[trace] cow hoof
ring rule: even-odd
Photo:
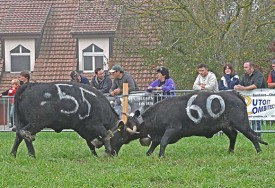
[[[119,154],[115,151],[113,151],[112,154],[113,157],[117,157],[118,155]]]
[[[16,153],[10,153],[12,157],[13,156],[15,159],[16,157]]]
[[[34,158],[36,158],[34,154],[29,154],[29,157]]]
[[[97,153],[95,152],[97,151],[91,151],[91,152],[94,157],[98,157]]]
[[[163,155],[159,155],[160,160],[161,159],[164,159],[166,157]]]
[[[152,154],[152,152],[146,152],[147,157],[148,156],[151,156]]]
[[[108,156],[113,157],[112,152],[108,150],[105,150],[105,152]]]
[[[229,148],[228,152],[230,153],[234,153],[234,149]]]
[[[91,144],[95,146],[95,148],[99,148],[103,146],[103,142],[97,138],[96,138],[92,140],[91,143]]]
[[[261,149],[260,148],[256,148],[257,153],[261,153]]]

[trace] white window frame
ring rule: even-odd
[[[30,70],[28,71],[32,71],[34,70],[35,60],[35,39],[5,39],[4,43],[5,45],[4,50],[5,48],[5,71],[7,72],[11,72],[11,57],[11,53],[10,52],[19,45],[20,45],[29,50],[30,51],[29,56],[30,54]],[[16,72],[12,72],[13,73],[18,73]],[[23,53],[24,55],[26,54],[24,53]]]
[[[10,59],[12,59],[12,56],[29,57],[30,61],[29,63],[30,65],[30,69],[31,67],[31,53],[30,52],[28,53],[23,53],[22,51],[22,47],[26,48],[20,44],[16,47],[16,49],[19,45],[19,53],[11,53],[10,51]],[[11,69],[12,74],[13,73],[21,72],[23,70],[19,71],[12,71]],[[10,66],[13,67],[11,66],[12,62],[10,60]],[[13,50],[12,48],[11,52]],[[29,48],[28,50],[30,51]],[[28,71],[30,71],[29,69]]]
[[[92,44],[96,45],[97,46],[102,49],[103,49],[103,52],[94,52],[95,54],[93,55],[102,55],[101,53],[103,53],[103,67],[104,70],[108,70],[109,50],[109,38],[105,37],[107,38],[79,38],[78,42],[79,50],[78,48],[79,64],[79,70],[84,72],[87,73],[94,72],[94,70],[84,70],[84,53],[90,53],[88,52],[83,52],[83,50],[90,46]]]

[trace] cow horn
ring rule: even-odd
[[[120,126],[120,124],[123,124],[124,126],[124,122],[122,120],[118,120],[116,123],[116,127]]]
[[[131,134],[133,134],[137,132],[137,127],[135,126],[133,126],[133,129],[127,128],[126,129],[127,132]]]

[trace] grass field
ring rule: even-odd
[[[252,143],[241,134],[238,135],[235,152],[233,155],[227,152],[229,142],[226,136],[215,136],[211,139],[199,137],[184,138],[177,143],[167,147],[165,159],[158,159],[158,147],[152,156],[148,157],[145,154],[148,148],[140,146],[137,140],[131,143],[122,147],[118,157],[111,158],[106,156],[102,147],[98,152],[99,158],[92,157],[84,140],[75,133],[69,132],[58,133],[44,132],[38,134],[34,143],[36,151],[36,159],[28,157],[25,142],[19,147],[17,159],[9,155],[15,135],[15,133],[1,133],[0,134],[0,146],[1,152],[0,156],[1,180],[0,187],[27,187],[128,187],[164,187],[173,187],[248,187],[275,187],[275,134],[264,134],[262,138],[270,144],[267,146],[261,144],[262,153],[257,154]]]

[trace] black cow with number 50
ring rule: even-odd
[[[105,145],[106,151],[109,155],[114,155],[116,152],[112,149],[110,141],[116,131],[123,123],[110,104],[106,97],[95,89],[88,85],[70,82],[58,82],[54,83],[31,83],[23,85],[17,90],[15,97],[15,110],[16,138],[11,153],[12,155],[16,156],[18,148],[23,139],[25,141],[30,156],[35,156],[35,151],[32,142],[35,138],[36,133],[40,132],[43,128],[50,128],[60,133],[63,129],[72,129],[85,139],[93,155],[97,155],[95,148],[100,146],[101,141]]]
[[[210,138],[217,132],[222,131],[227,135],[230,141],[229,149],[230,153],[234,151],[235,144],[238,131],[240,132],[252,142],[255,147],[257,152],[261,151],[259,143],[267,145],[268,144],[260,139],[254,131],[250,128],[249,123],[246,105],[244,98],[234,91],[224,91],[219,93],[207,92],[196,92],[183,96],[172,97],[159,102],[150,107],[141,114],[141,116],[138,110],[133,117],[129,116],[128,119],[126,131],[116,135],[121,137],[120,142],[116,142],[114,148],[117,152],[123,144],[127,144],[132,140],[139,138],[142,145],[150,146],[149,150],[146,153],[148,156],[152,154],[157,146],[160,145],[159,157],[164,157],[166,148],[168,144],[173,144],[183,137],[196,136],[205,136],[206,138]]]

